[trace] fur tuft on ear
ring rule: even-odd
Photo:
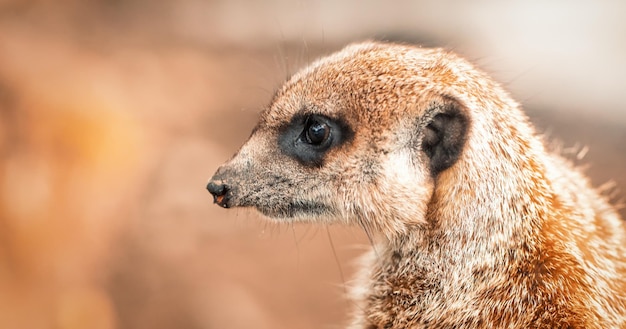
[[[430,160],[430,166],[433,177],[450,167],[457,161],[462,152],[467,135],[469,120],[458,104],[452,102],[432,108],[432,114],[431,118],[423,129],[422,148]]]

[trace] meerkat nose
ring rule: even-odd
[[[222,207],[227,208],[229,207],[227,203],[227,198],[226,196],[229,191],[229,187],[222,183],[216,183],[212,181],[207,184],[207,190],[213,195],[214,199],[214,203],[215,203]]]

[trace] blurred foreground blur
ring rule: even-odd
[[[344,299],[345,285],[353,274],[355,258],[369,245],[361,232],[352,228],[267,223],[245,209],[227,211],[215,206],[203,186],[219,165],[230,157],[249,135],[259,112],[286,76],[320,55],[340,48],[346,42],[372,36],[451,47],[475,56],[492,45],[516,45],[515,40],[529,40],[523,30],[490,38],[457,34],[439,27],[436,18],[418,24],[395,18],[403,8],[395,8],[384,21],[378,16],[370,23],[365,15],[344,26],[332,20],[332,13],[352,13],[351,6],[321,1],[303,2],[295,7],[274,0],[263,6],[251,1],[109,1],[4,1],[0,4],[0,328],[340,328],[352,306]],[[597,93],[568,95],[567,84],[574,78],[554,75],[541,86],[524,76],[526,68],[515,70],[496,61],[483,60],[498,78],[504,76],[517,99],[524,103],[540,130],[561,141],[578,164],[591,164],[587,170],[596,187],[612,179],[620,191],[613,193],[616,201],[624,200],[626,185],[626,115],[620,99],[607,97],[625,89],[608,76],[601,86],[593,80],[600,69],[580,67],[580,81]],[[617,42],[614,53],[605,55],[606,63],[624,52],[624,45]],[[309,14],[322,20],[304,20],[297,32],[292,27]],[[574,158],[587,145],[589,152],[583,161]],[[446,14],[446,8],[424,5],[435,13]],[[626,65],[612,66],[607,72],[623,72]],[[285,14],[274,12],[284,6]],[[420,8],[405,3],[412,11]]]

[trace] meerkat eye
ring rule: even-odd
[[[329,125],[314,118],[312,118],[307,121],[305,136],[307,142],[313,145],[320,145],[324,143],[328,139],[330,135],[330,129]]]
[[[348,124],[341,118],[333,118],[317,114],[298,114],[293,117],[290,122],[279,128],[278,143],[280,150],[285,154],[294,158],[303,165],[310,167],[319,167],[323,165],[325,156],[330,149],[337,147],[351,140],[354,133]]]

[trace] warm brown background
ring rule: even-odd
[[[249,210],[224,210],[216,207],[203,187],[218,165],[228,159],[249,134],[262,107],[287,75],[316,57],[352,41],[373,38],[449,47],[468,57],[505,84],[524,105],[540,130],[563,143],[566,154],[589,147],[584,163],[596,187],[612,179],[620,190],[626,190],[626,84],[626,6],[619,1],[571,2],[514,1],[510,2],[485,1],[472,5],[456,1],[403,1],[375,4],[358,1],[145,1],[3,1],[0,9],[0,328],[341,328],[351,304],[342,298],[356,258],[369,244],[359,229],[268,223]],[[624,192],[615,193],[615,200],[624,200]]]

